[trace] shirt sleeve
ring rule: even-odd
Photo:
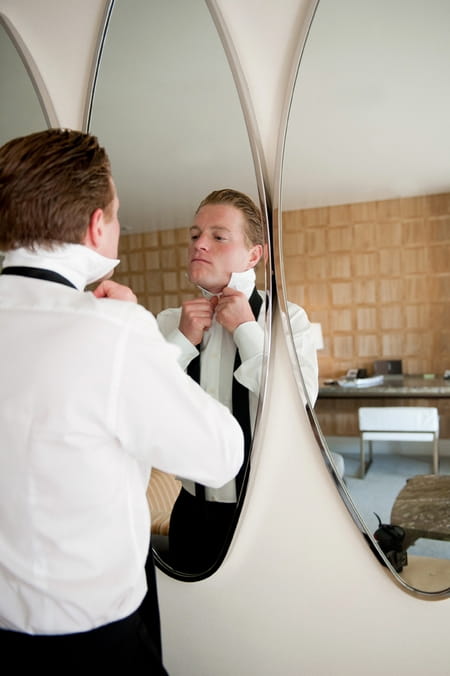
[[[317,353],[310,321],[304,309],[292,303],[288,303],[288,313],[293,336],[295,350],[297,355],[304,383],[311,405],[314,406],[318,395],[319,385]]]
[[[168,343],[172,344],[178,348],[178,362],[184,371],[189,364],[199,353],[198,349],[190,342],[178,328],[180,319],[180,308],[172,308],[163,311],[157,315],[157,319],[158,327]]]
[[[141,316],[130,325],[117,350],[111,400],[111,420],[121,445],[129,453],[163,471],[181,476],[214,487],[221,486],[235,477],[243,461],[243,436],[240,426],[226,407],[211,397],[183,371],[178,362],[178,351],[162,337],[153,315],[144,311],[145,317]]]
[[[241,364],[235,372],[236,379],[244,386],[253,393],[258,395],[260,391],[264,345],[264,328],[255,321],[250,321],[242,324],[236,328],[233,334],[233,338],[239,352],[241,360]]]

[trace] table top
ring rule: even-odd
[[[428,378],[418,375],[393,375],[391,376],[384,376],[384,380],[382,384],[369,387],[341,387],[336,380],[333,384],[323,383],[320,384],[319,393],[319,398],[412,398],[418,398],[422,397],[431,398],[450,398],[450,379],[445,379],[442,377]]]

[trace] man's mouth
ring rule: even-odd
[[[191,260],[191,264],[194,263],[203,263],[210,264],[210,261],[207,260],[202,258],[194,258],[192,259]]]

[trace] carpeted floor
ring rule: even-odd
[[[405,455],[393,454],[384,454],[374,455],[374,459],[364,479],[357,478],[359,467],[359,456],[355,453],[342,453],[345,464],[345,482],[352,497],[370,531],[374,532],[378,526],[378,520],[374,513],[377,513],[383,522],[390,523],[390,515],[392,506],[399,492],[405,485],[407,478],[417,475],[431,473],[430,456],[417,456],[409,457]],[[443,541],[421,538],[412,546],[408,550],[408,555],[415,555],[450,559],[450,541]],[[440,469],[440,474],[450,474],[450,457],[441,458]],[[449,496],[449,513],[450,511],[450,494]]]

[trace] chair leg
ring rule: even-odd
[[[369,440],[369,456],[366,462],[365,455],[365,442],[362,434],[360,437],[360,461],[359,476],[361,479],[364,478],[367,471],[372,463],[373,459],[373,455],[372,442],[373,441]]]
[[[360,461],[359,476],[361,479],[364,478],[365,474],[365,443],[363,438],[361,435],[360,440]]]

